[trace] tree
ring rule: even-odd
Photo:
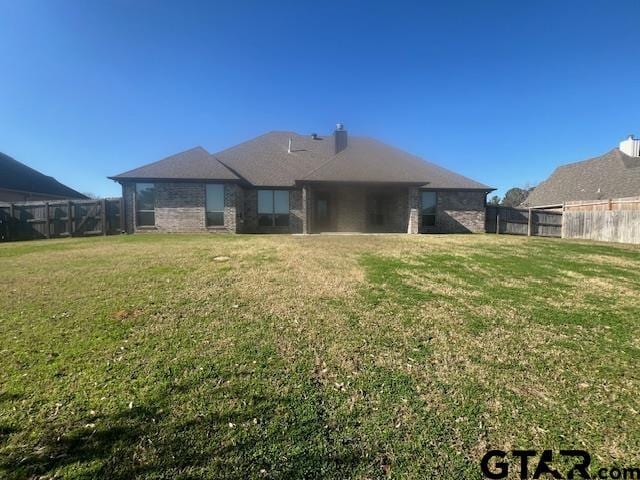
[[[501,205],[508,207],[516,207],[523,203],[526,199],[530,191],[521,188],[515,187],[508,190],[502,200]]]
[[[500,204],[500,197],[496,195],[495,195],[491,197],[492,198],[488,201],[488,205],[491,205],[496,206]]]

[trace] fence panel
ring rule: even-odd
[[[11,241],[72,236],[105,235],[115,234],[123,232],[122,201],[119,197],[115,199],[83,200],[14,203],[8,204],[0,204],[0,241]]]
[[[557,237],[561,237],[562,227],[562,213],[553,211],[526,209],[498,206],[487,206],[486,211],[485,230],[489,233]]]
[[[615,242],[640,244],[640,210],[608,210],[606,211],[567,211],[564,215],[564,219],[563,238],[573,238]]]

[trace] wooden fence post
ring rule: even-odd
[[[500,232],[500,207],[498,206],[496,206],[496,234],[499,234]]]
[[[532,218],[533,213],[532,208],[529,208],[528,211],[528,221],[527,236],[531,236],[532,234]]]
[[[101,215],[102,229],[102,233],[103,235],[107,235],[107,220],[106,207],[107,203],[105,198],[104,197],[101,201]]]

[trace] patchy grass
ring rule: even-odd
[[[21,478],[36,476],[74,478],[380,478],[480,478],[479,460],[488,448],[585,448],[599,465],[640,465],[640,250],[635,247],[498,236],[371,236],[337,237],[142,235],[0,244],[0,477]]]

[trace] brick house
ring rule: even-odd
[[[127,232],[131,233],[144,230],[183,232],[190,231],[224,231],[242,233],[396,232],[413,233],[484,232],[486,195],[492,188],[452,172],[405,152],[369,138],[349,136],[340,123],[336,129],[330,136],[301,135],[290,132],[271,132],[214,154],[198,147],[110,178],[122,184]]]

